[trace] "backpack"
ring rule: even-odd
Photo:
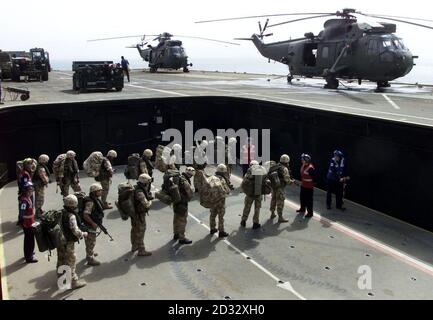
[[[140,156],[138,153],[134,153],[129,156],[127,162],[127,166],[125,169],[124,175],[128,180],[131,179],[137,180],[139,176]]]
[[[164,160],[165,158],[163,157],[164,149],[167,147],[160,145],[158,145],[155,154],[156,154],[155,159],[155,168],[160,171],[164,173],[168,170],[168,166],[165,160]]]
[[[167,205],[171,205],[172,203],[172,199],[170,195],[163,190],[161,190],[155,193],[155,197],[163,203]]]
[[[241,184],[241,188],[246,195],[250,197],[255,197],[261,195],[266,195],[272,192],[271,188],[271,184],[269,180],[266,175],[265,168],[261,167],[263,171],[258,175],[253,175],[251,168],[247,172]]]
[[[180,191],[180,187],[179,187],[181,179],[181,175],[179,171],[175,170],[167,170],[164,175],[163,178],[163,183],[162,190],[171,197],[172,203],[177,203],[181,202],[182,199]]]
[[[84,161],[83,166],[84,169],[89,177],[98,177],[104,158],[103,154],[101,152],[97,151],[92,153],[91,153],[88,158]]]
[[[60,224],[62,215],[62,211],[56,210],[48,210],[50,211],[43,212],[40,218],[40,222],[35,222],[32,226],[35,236],[36,241],[40,252],[50,251],[56,249],[61,243],[63,239],[63,233]]]
[[[55,160],[52,167],[53,171],[54,174],[57,181],[64,177],[64,165],[66,157],[66,154],[60,154]]]
[[[281,166],[278,164],[274,164],[276,165],[271,166],[269,170],[268,176],[271,183],[271,186],[273,190],[277,189],[282,187],[282,183],[281,183],[279,171]]]
[[[229,194],[230,190],[226,184],[222,182],[222,180],[216,176],[205,177],[203,171],[198,171],[196,174],[202,175],[202,182],[199,190],[200,200],[200,205],[208,209],[214,207],[217,203],[221,201]]]
[[[78,192],[76,192],[73,194],[77,197],[78,203],[78,207],[77,205],[78,213],[80,218],[83,219],[84,204],[84,200],[86,197],[86,193],[82,191]]]
[[[121,216],[122,220],[126,221],[129,217],[133,218],[136,216],[135,209],[135,189],[130,183],[127,182],[119,184],[118,189],[118,199],[115,204]]]

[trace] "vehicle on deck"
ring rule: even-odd
[[[73,73],[73,91],[85,92],[89,89],[102,89],[111,90],[114,88],[117,92],[122,91],[124,84],[124,77],[122,67],[118,64],[113,64],[113,61],[74,61],[72,67]]]

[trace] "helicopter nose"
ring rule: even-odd
[[[400,77],[402,77],[406,75],[412,70],[414,63],[412,54],[409,52],[397,52],[396,55],[395,65],[398,70],[399,76]]]

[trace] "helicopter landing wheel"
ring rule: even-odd
[[[158,68],[152,67],[150,69],[150,73],[156,73],[157,69]]]
[[[292,84],[293,76],[289,75],[287,77],[287,82],[288,84]]]
[[[324,85],[325,89],[338,89],[339,85],[339,81],[335,78],[327,78],[326,81],[327,82],[325,86]]]
[[[377,87],[380,88],[387,88],[391,87],[391,86],[388,81],[378,81],[377,83]]]
[[[189,73],[189,69],[186,67],[184,67],[183,70],[184,73]]]

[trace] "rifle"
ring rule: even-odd
[[[106,234],[110,239],[110,241],[114,241],[114,240],[110,234],[109,234],[107,229],[101,224],[103,223],[97,223],[98,226],[104,234]]]

